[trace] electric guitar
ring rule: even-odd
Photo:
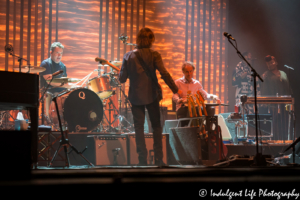
[[[105,64],[106,64],[113,68],[114,69],[119,72],[121,70],[119,68],[112,64],[107,60],[102,58],[96,57],[95,60],[97,62],[99,62],[104,65]]]

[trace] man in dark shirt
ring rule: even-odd
[[[55,77],[55,78],[66,77],[67,75],[66,71],[66,67],[61,61],[63,53],[64,47],[60,42],[53,42],[50,48],[50,58],[47,59],[43,61],[42,62],[40,66],[46,68],[46,70],[45,71],[40,73],[40,88],[44,88],[44,90],[47,86],[48,85],[45,79],[45,77],[50,78],[51,80],[51,75],[55,72],[60,71],[58,70],[63,70],[63,73],[56,76]],[[50,85],[47,91],[51,93],[55,93],[64,90],[64,88],[54,88],[51,86]]]
[[[263,96],[280,96],[291,95],[292,91],[290,90],[288,78],[285,72],[278,70],[278,64],[275,57],[269,55],[265,57],[265,61],[268,69],[262,76],[264,82],[260,85],[262,85],[261,94]],[[272,114],[273,122],[273,140],[286,140],[288,136],[288,113],[285,109],[284,104],[272,104],[267,107],[265,106],[260,109],[260,113],[268,113]]]
[[[120,83],[125,83],[128,77],[130,81],[129,94],[129,100],[132,105],[132,110],[136,139],[137,152],[139,156],[139,165],[147,165],[147,151],[145,143],[144,134],[145,107],[147,108],[152,126],[153,130],[155,164],[160,166],[164,165],[162,160],[163,156],[162,149],[162,128],[160,122],[159,102],[161,99],[158,94],[158,81],[156,75],[156,69],[160,72],[162,78],[172,91],[172,92],[181,94],[182,92],[176,85],[170,75],[165,68],[162,61],[161,55],[156,51],[151,50],[150,48],[155,40],[153,32],[148,28],[142,28],[139,32],[136,39],[137,45],[137,49],[129,52],[124,55],[123,61],[119,77]],[[138,53],[147,66],[144,66],[152,77],[151,79],[146,73],[138,59],[137,55]]]

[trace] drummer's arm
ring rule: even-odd
[[[44,76],[48,74],[50,74],[50,69],[48,65],[45,61],[42,61],[40,65],[40,67],[42,67],[46,69],[45,71],[39,73],[40,79],[40,88],[45,87],[47,85],[46,80]]]
[[[128,77],[127,67],[126,63],[127,64],[126,60],[124,59],[123,58],[122,66],[120,71],[119,78],[120,83],[125,83]]]

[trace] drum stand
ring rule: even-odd
[[[64,147],[64,150],[66,158],[66,166],[69,167],[70,165],[67,149],[68,146],[78,154],[87,162],[88,162],[90,166],[95,166],[87,160],[82,154],[87,148],[86,148],[81,152],[78,151],[75,147],[70,144],[68,139],[65,138],[64,133],[63,131],[60,117],[58,107],[56,97],[57,99],[58,95],[54,97],[53,100],[55,104],[57,115],[59,123],[61,133],[61,137],[60,144],[57,150],[56,150],[52,159],[49,166],[52,167],[52,164],[56,157],[59,150],[63,147]]]

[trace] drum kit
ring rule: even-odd
[[[100,68],[107,65],[98,64],[98,68],[82,79],[71,78],[67,77],[55,78],[47,81],[51,88],[62,88],[63,90],[58,93],[50,93],[45,87],[41,89],[41,94],[43,94],[40,101],[42,105],[41,124],[52,126],[52,130],[59,130],[59,123],[57,113],[59,113],[62,125],[62,129],[71,132],[92,132],[113,133],[128,132],[133,126],[127,121],[125,117],[120,115],[121,111],[117,109],[114,103],[111,99],[112,96],[116,94],[117,89],[119,89],[119,96],[120,108],[121,108],[121,103],[122,93],[127,100],[127,97],[122,89],[122,86],[116,77],[118,76],[119,67],[123,63],[119,61],[113,61],[108,64],[112,67],[110,72],[101,74],[104,70]],[[98,71],[98,76],[90,78],[94,71]],[[56,107],[54,101],[52,101],[55,96],[58,108],[58,112],[56,111]],[[122,120],[126,120],[127,128],[122,124]],[[111,119],[111,113],[114,112],[113,119]],[[119,125],[115,125],[117,120]]]

